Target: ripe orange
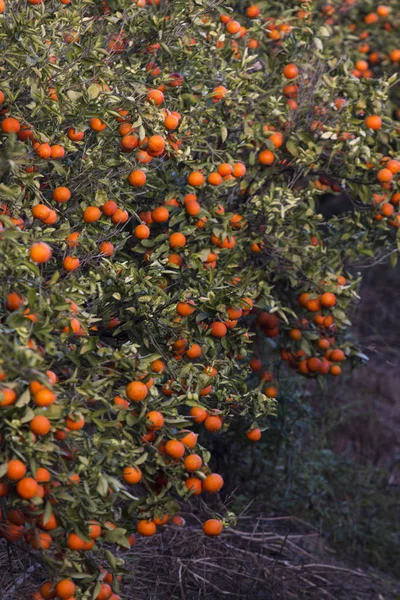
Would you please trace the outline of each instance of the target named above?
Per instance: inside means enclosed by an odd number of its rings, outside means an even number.
[[[148,393],[148,389],[145,384],[139,381],[131,381],[126,387],[126,394],[129,399],[136,402],[139,402],[145,399]]]
[[[283,72],[284,76],[288,79],[294,79],[298,76],[299,72],[298,68],[295,64],[291,63],[289,64],[288,64],[284,67]]]
[[[218,536],[222,533],[223,529],[223,525],[220,520],[214,519],[209,519],[203,523],[203,531],[205,535],[213,537]]]
[[[113,256],[115,249],[113,244],[109,242],[103,241],[100,246],[100,251],[102,255],[109,257]]]
[[[261,438],[262,434],[260,429],[258,428],[252,428],[254,429],[249,429],[246,433],[246,437],[251,441],[259,441]]]
[[[72,141],[82,141],[85,135],[83,131],[81,132],[77,131],[75,128],[71,127],[70,129],[69,127],[67,134],[68,138]]]
[[[43,220],[47,218],[50,214],[50,208],[43,204],[38,204],[33,207],[31,212],[34,217],[40,220]]]
[[[24,302],[24,298],[20,297],[16,292],[12,292],[8,294],[6,303],[7,309],[11,311],[19,309],[23,304]]]
[[[250,19],[257,18],[260,14],[260,8],[256,5],[250,5],[246,10],[246,14]]]
[[[394,174],[396,174],[400,172],[400,161],[392,159],[386,163],[385,167],[389,170]],[[393,203],[393,198],[392,201]]]
[[[222,85],[215,87],[213,90],[213,95],[212,100],[215,104],[216,103],[223,99],[227,93],[229,91],[223,86]]]
[[[83,416],[79,415],[69,415],[66,419],[66,427],[71,431],[77,431],[83,428],[85,424],[85,419]]]
[[[179,438],[180,441],[190,449],[192,449],[196,446],[197,442],[198,435],[191,431],[189,431],[183,430],[182,433],[186,432],[184,436]]]
[[[55,588],[54,584],[52,582],[48,581],[43,584],[40,588],[40,593],[44,600],[52,600],[54,599],[56,595]]]
[[[104,205],[101,206],[101,209],[104,215],[111,217],[114,215],[118,208],[118,207],[115,201],[111,200],[107,200]]]
[[[321,295],[320,300],[321,305],[325,307],[333,307],[335,306],[337,301],[336,298],[335,294],[334,294],[330,292],[326,292]]]
[[[204,428],[211,432],[219,431],[222,427],[222,418],[217,415],[213,416],[207,416],[207,417],[204,422]]]
[[[112,592],[112,590],[109,584],[107,583],[102,583],[100,589],[100,590],[96,597],[96,600],[109,600],[111,596]]]
[[[50,389],[46,388],[42,388],[37,391],[34,395],[34,403],[39,406],[44,407],[44,406],[48,406],[54,403],[56,399],[56,396]]]
[[[278,392],[277,388],[273,386],[270,386],[265,389],[265,395],[270,398],[276,398],[278,394]]]
[[[63,146],[59,145],[52,145],[51,148],[50,158],[54,160],[63,158],[65,155],[65,150]]]
[[[177,128],[179,124],[179,120],[176,116],[172,115],[168,115],[165,117],[164,124],[165,128],[169,130],[169,131],[173,131]]]
[[[219,165],[217,170],[219,174],[223,177],[225,177],[231,175],[233,171],[233,167],[228,163],[221,163],[223,164]]]
[[[221,322],[217,321],[212,323],[211,323],[210,327],[211,333],[212,336],[218,338],[222,338],[226,336],[227,332],[227,328],[225,324]]]
[[[265,165],[270,165],[274,163],[275,157],[273,153],[269,150],[264,150],[259,153],[258,158],[259,163]]]
[[[29,254],[31,259],[38,264],[42,264],[50,260],[52,256],[52,250],[49,245],[44,242],[37,242],[32,244],[29,250]]]
[[[241,26],[239,22],[237,21],[229,21],[226,25],[226,29],[229,34],[233,35],[237,34],[240,30]]]
[[[152,220],[156,223],[164,223],[168,221],[170,216],[169,213],[168,209],[162,206],[156,208],[151,212],[151,216]]]
[[[188,175],[187,182],[188,184],[193,186],[194,187],[200,187],[204,182],[204,177],[202,173],[198,171],[194,171]]]
[[[123,473],[123,477],[124,481],[132,485],[137,483],[141,481],[142,477],[142,472],[139,468],[134,466],[132,467],[129,466],[124,468]]]
[[[71,579],[63,579],[57,584],[55,589],[58,596],[61,600],[67,600],[74,595],[76,589],[75,585]]]
[[[153,103],[158,106],[159,105],[163,103],[164,99],[164,94],[159,90],[152,89],[148,91],[147,96],[147,101],[151,103]]]
[[[183,457],[185,453],[185,449],[184,444],[177,440],[168,440],[166,444],[165,445],[165,453],[169,456],[170,456],[176,460],[178,460]]]
[[[25,476],[27,470],[25,464],[21,460],[15,459],[8,461],[6,474],[7,478],[13,481],[17,481]]]
[[[43,436],[49,433],[51,427],[51,423],[47,417],[41,415],[37,415],[32,419],[30,423],[30,427],[31,431],[37,435],[41,435]]]
[[[200,357],[202,353],[202,350],[200,345],[196,344],[192,344],[188,349],[186,352],[187,357],[191,359],[195,359]]]
[[[13,133],[17,133],[21,130],[21,126],[18,120],[12,117],[6,117],[1,123],[1,128],[3,132],[8,134]]]
[[[206,476],[202,483],[204,491],[211,493],[215,493],[219,491],[223,487],[224,483],[223,479],[220,475],[216,473],[211,474]]]
[[[146,181],[146,175],[143,171],[139,170],[135,170],[130,173],[128,179],[129,183],[134,187],[141,187],[145,185]]]
[[[134,230],[134,234],[136,238],[141,240],[144,239],[148,239],[150,236],[150,230],[148,226],[144,224],[139,224],[141,225],[136,226]]]
[[[49,482],[51,478],[51,474],[50,473],[47,469],[43,467],[39,467],[36,472],[35,474],[35,478],[38,483],[45,483]]]
[[[92,223],[99,220],[101,217],[101,212],[99,208],[95,206],[89,206],[84,210],[83,215],[83,220],[87,223]]]
[[[269,141],[271,141],[275,147],[276,149],[280,148],[283,144],[284,139],[282,134],[279,132],[275,132],[269,137]]]
[[[9,406],[14,404],[16,400],[16,395],[15,391],[10,388],[0,388],[0,407],[2,407]]]
[[[154,135],[149,138],[148,143],[148,148],[150,152],[157,152],[155,153],[163,152],[165,148],[165,142],[163,137],[159,135]]]
[[[334,349],[331,354],[330,356],[330,360],[333,362],[340,362],[344,360],[345,360],[345,356],[344,352],[340,349]]]
[[[393,174],[389,169],[385,168],[382,169],[377,172],[377,177],[379,181],[384,183],[386,182],[390,182],[393,178]]]
[[[185,246],[186,244],[186,237],[182,233],[176,232],[169,236],[169,243],[171,248],[181,248]]]
[[[202,459],[199,455],[195,454],[191,454],[184,459],[184,465],[185,469],[189,472],[193,472],[198,471],[201,467],[203,463]]]
[[[233,177],[238,178],[239,178],[243,177],[246,173],[246,168],[244,164],[239,162],[234,164],[233,167],[232,173]]]
[[[101,119],[97,118],[91,118],[89,124],[91,129],[97,132],[99,132],[105,130],[107,126]]]
[[[202,423],[203,422],[207,419],[208,415],[207,411],[204,409],[200,407],[192,407],[190,410],[190,414],[193,418],[194,422],[198,423]]]
[[[25,499],[30,499],[36,496],[38,491],[38,483],[34,478],[30,477],[23,477],[18,483],[16,489],[18,495]]]
[[[216,186],[220,185],[222,183],[222,179],[221,175],[217,172],[212,172],[214,173],[210,173],[207,178],[207,182],[211,185]]]
[[[66,256],[63,260],[62,265],[65,270],[69,271],[73,271],[79,268],[80,262],[80,260],[76,257],[70,256]]]
[[[377,130],[381,128],[382,126],[382,119],[377,115],[370,115],[365,119],[365,123],[367,127],[373,130]]]
[[[155,534],[157,530],[156,524],[152,521],[145,520],[141,520],[137,523],[136,530],[141,535],[149,537],[155,535]]]
[[[127,222],[129,218],[129,215],[127,211],[122,209],[118,208],[113,215],[112,214],[111,220],[114,224],[118,224]]]
[[[120,143],[120,147],[122,151],[127,152],[131,152],[135,149],[136,149],[139,143],[139,142],[138,138],[134,135],[127,135],[122,138],[122,139]]]

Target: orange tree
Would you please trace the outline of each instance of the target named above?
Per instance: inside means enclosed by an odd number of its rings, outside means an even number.
[[[340,375],[344,363],[357,364],[361,355],[348,336],[348,311],[357,296],[358,279],[348,274],[350,266],[377,256],[397,256],[398,206],[398,131],[386,98],[394,82],[393,69],[382,64],[376,78],[354,76],[358,55],[341,22],[310,3],[288,9],[272,1],[255,6],[193,0],[109,0],[18,0],[0,3],[1,74],[0,259],[2,314],[0,325],[1,535],[25,551],[30,548],[46,566],[49,578],[36,598],[117,598],[123,560],[114,547],[131,548],[135,532],[150,537],[178,511],[181,498],[220,491],[224,480],[209,468],[210,453],[197,442],[198,431],[223,432],[237,418],[251,442],[259,439],[279,401],[278,364],[289,365],[292,375],[319,378]],[[318,209],[328,190],[332,197],[344,197],[353,210],[325,221]],[[230,520],[216,514],[203,525],[205,535],[218,535]],[[260,337],[266,348],[259,358]]]

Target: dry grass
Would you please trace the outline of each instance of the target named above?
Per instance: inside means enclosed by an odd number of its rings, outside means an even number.
[[[270,518],[251,516],[243,516],[239,519],[237,527],[229,529],[218,539],[204,538],[191,513],[186,513],[187,524],[184,528],[166,527],[163,533],[149,539],[141,538],[129,553],[124,552],[127,571],[121,596],[125,600],[220,600],[224,598],[243,600],[249,599],[276,600],[304,599],[317,600],[394,600],[399,597],[400,587],[389,580],[384,581],[381,576],[349,568],[337,561],[334,554],[327,548],[316,530],[300,520],[289,517]],[[3,542],[0,548],[0,580],[2,600],[28,600],[32,592],[38,589],[44,578],[42,569],[38,566],[34,554],[26,554],[26,547],[21,546],[8,549]]]

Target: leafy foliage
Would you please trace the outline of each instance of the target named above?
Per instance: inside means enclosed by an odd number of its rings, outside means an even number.
[[[223,484],[209,472],[209,452],[185,431],[203,422],[207,431],[224,431],[239,417],[257,438],[275,412],[279,388],[278,365],[284,359],[300,376],[339,376],[343,360],[355,365],[363,357],[347,339],[348,310],[357,297],[358,282],[346,273],[347,265],[386,252],[396,256],[398,126],[385,107],[395,78],[382,61],[377,78],[354,75],[354,52],[338,57],[337,42],[346,47],[352,40],[324,10],[284,8],[275,3],[262,4],[262,12],[208,2],[123,0],[72,2],[21,0],[0,7],[1,77],[1,211],[0,266],[4,312],[0,325],[2,440],[1,493],[5,500],[2,534],[12,542],[22,537],[37,550],[52,575],[68,579],[56,591],[62,599],[73,577],[83,598],[108,598],[103,567],[118,573],[123,562],[112,553],[113,544],[129,549],[133,527],[147,536],[180,509],[178,500],[190,496],[193,483],[215,493]],[[350,213],[324,221],[318,208],[328,190],[352,203]],[[193,474],[186,460],[193,450],[201,457]],[[257,345],[267,346],[268,365],[259,363]],[[219,535],[220,523],[207,521],[204,533]]]

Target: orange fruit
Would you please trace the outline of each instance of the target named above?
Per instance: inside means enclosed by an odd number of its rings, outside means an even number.
[[[109,257],[113,256],[115,249],[113,244],[109,242],[103,241],[101,244],[99,249],[102,255]]]
[[[37,415],[32,419],[30,423],[30,427],[31,431],[37,435],[41,435],[43,436],[49,433],[51,427],[51,423],[47,417],[41,415]]]
[[[237,34],[240,30],[241,26],[239,22],[237,21],[232,21],[234,20],[230,21],[226,24],[226,28],[227,32],[233,35]]]
[[[243,177],[246,173],[246,168],[244,164],[239,162],[234,164],[233,167],[232,173],[233,177],[238,178],[239,178]]]
[[[151,103],[153,103],[158,106],[159,105],[163,103],[164,99],[164,95],[160,90],[150,89],[147,94],[147,101]]]
[[[162,414],[158,411],[150,411],[146,416],[147,420],[150,421],[149,429],[155,431],[163,427],[164,423],[164,418]]]
[[[171,457],[177,460],[181,458],[182,458],[185,453],[185,449],[184,444],[177,440],[168,440],[166,444],[164,449],[166,454]]]
[[[115,201],[111,200],[107,200],[104,205],[101,206],[101,209],[104,215],[111,217],[114,215],[118,208],[118,207]]]
[[[7,309],[11,311],[19,309],[23,304],[24,302],[24,298],[20,297],[16,292],[13,292],[8,294],[6,303]]]
[[[288,64],[284,67],[283,72],[284,76],[288,79],[294,79],[298,76],[299,72],[298,68],[295,64],[291,63],[289,64]]]
[[[21,460],[15,459],[11,459],[13,460],[8,461],[6,475],[8,479],[15,481],[19,480],[25,476],[27,470],[25,464]]]
[[[150,230],[148,226],[144,224],[139,224],[141,225],[136,226],[134,230],[134,234],[136,238],[141,240],[144,239],[148,239],[150,236]]]
[[[188,175],[187,182],[188,184],[194,186],[192,187],[197,187],[201,186],[204,182],[204,177],[202,173],[198,171],[194,171]]]
[[[118,224],[127,222],[129,218],[129,215],[127,211],[122,209],[118,208],[113,215],[112,214],[111,220],[114,224]]]
[[[169,219],[169,213],[168,209],[162,206],[155,208],[151,213],[151,219],[156,223],[166,223]]]
[[[81,132],[78,131],[74,128],[72,127],[68,129],[67,134],[68,138],[72,141],[82,141],[84,138],[85,133],[83,131]]]
[[[67,600],[74,595],[76,589],[75,585],[71,579],[63,579],[56,585],[55,589],[56,593],[61,600]]]
[[[185,469],[189,472],[193,472],[198,471],[201,467],[203,463],[202,459],[199,455],[195,454],[191,454],[184,459],[184,465]]]
[[[124,481],[132,485],[138,483],[142,478],[142,471],[137,467],[129,467],[129,466],[124,468],[123,473],[123,477]]]
[[[137,523],[136,530],[140,535],[142,535],[148,537],[154,536],[157,530],[156,524],[152,521],[148,520],[141,520]]]
[[[164,151],[165,147],[165,142],[163,137],[159,135],[154,135],[149,138],[148,143],[148,148],[150,152],[156,152],[156,153]]]
[[[76,257],[70,256],[66,256],[63,260],[62,265],[65,270],[69,271],[73,271],[79,268],[80,262],[80,260]]]
[[[246,437],[251,441],[259,441],[261,438],[262,434],[260,429],[258,428],[252,428],[254,429],[249,429],[246,433]]]
[[[126,387],[126,394],[129,399],[136,402],[139,402],[145,399],[148,393],[148,389],[145,384],[139,381],[131,381]]]
[[[220,520],[214,519],[209,519],[203,523],[203,532],[205,535],[213,537],[218,536],[222,533],[223,529],[223,525]]]
[[[38,483],[34,478],[30,477],[25,477],[20,479],[17,485],[16,490],[19,496],[25,499],[31,499],[37,495],[38,489]]]
[[[227,332],[227,328],[225,324],[221,322],[216,321],[216,322],[211,323],[210,327],[211,333],[212,336],[218,338],[222,338],[226,336]]]
[[[44,406],[48,406],[54,403],[56,399],[56,396],[50,389],[46,388],[42,388],[37,391],[34,395],[34,403],[39,406],[44,407]]]
[[[89,124],[90,128],[95,131],[98,132],[105,130],[107,126],[101,119],[97,118],[92,118],[91,120],[90,118]]]
[[[185,246],[186,244],[186,238],[183,234],[179,232],[175,232],[169,236],[169,243],[171,248],[181,248]]]
[[[380,182],[390,182],[393,178],[393,174],[389,169],[385,168],[382,169],[377,172],[377,177]]]
[[[381,128],[382,126],[382,119],[377,115],[370,115],[365,119],[365,123],[367,127],[373,130],[377,130]]]
[[[250,19],[257,18],[260,14],[260,8],[256,5],[250,5],[246,10],[246,14]]]
[[[337,301],[336,298],[335,294],[334,294],[330,292],[326,292],[321,295],[320,300],[321,305],[325,307],[333,307],[335,306]]]
[[[1,128],[3,132],[8,134],[13,133],[17,133],[21,130],[21,126],[18,120],[12,117],[6,117],[1,123]]]
[[[50,214],[50,208],[43,204],[38,204],[33,207],[31,212],[34,217],[40,220],[43,220],[47,218]]]
[[[129,183],[134,187],[141,187],[145,185],[146,181],[146,175],[143,171],[139,170],[135,170],[130,173],[128,179]]]
[[[44,242],[36,242],[31,245],[29,251],[30,258],[35,262],[39,264],[42,264],[50,260],[52,256],[52,250],[49,245]]]
[[[204,426],[206,430],[212,432],[219,431],[222,427],[222,418],[216,415],[214,416],[207,416],[207,417],[204,422]]]
[[[83,215],[83,220],[87,223],[92,223],[98,221],[101,217],[101,212],[99,208],[95,206],[89,206],[84,210]]]
[[[274,163],[275,157],[273,153],[269,150],[264,150],[259,153],[258,158],[259,163],[265,165],[270,165]]]
[[[207,182],[211,185],[216,186],[220,185],[222,182],[222,177],[218,172],[214,172],[210,174],[209,174],[207,178]]]

